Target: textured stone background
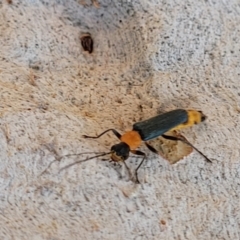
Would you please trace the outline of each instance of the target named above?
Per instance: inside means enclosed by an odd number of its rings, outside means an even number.
[[[240,104],[240,4],[238,0],[198,1],[191,0],[141,1],[99,0],[99,9],[89,1],[59,0],[12,0],[12,5],[3,0],[0,3],[0,147],[0,239],[52,239],[185,239],[240,239],[240,166],[239,162]],[[119,141],[110,134],[98,140],[84,140],[81,134],[97,134],[112,126],[122,132],[131,127],[132,123],[175,108],[190,108],[201,109],[209,117],[205,123],[183,131],[184,135],[210,158],[214,160],[211,165],[195,152],[175,165],[169,165],[165,160],[148,152],[148,160],[139,172],[141,186],[136,186],[130,181],[124,169],[105,161],[94,160],[58,173],[61,167],[80,158],[66,157],[60,162],[54,162],[45,174],[39,175],[57,156],[88,151],[107,152],[111,145]],[[95,43],[94,53],[90,55],[82,50],[79,39],[80,34],[91,32]],[[133,170],[139,159],[133,157],[127,160]]]

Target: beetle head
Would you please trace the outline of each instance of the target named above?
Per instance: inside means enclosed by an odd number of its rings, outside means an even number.
[[[121,162],[126,160],[129,156],[130,150],[130,148],[126,143],[122,142],[121,143],[114,145],[111,147],[111,154],[112,152],[111,157],[112,161],[117,162],[121,161]]]

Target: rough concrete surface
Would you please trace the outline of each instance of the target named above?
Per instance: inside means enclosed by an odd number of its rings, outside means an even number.
[[[0,0],[0,92],[1,96],[0,111],[0,239],[46,239],[50,240],[71,239],[162,239],[166,240],[179,239],[203,240],[218,239],[240,239],[240,165],[239,161],[240,101],[240,2],[236,0],[193,0],[141,1],[101,0],[93,2],[89,0],[12,0],[11,4],[6,0]],[[207,122],[182,131],[185,137],[214,161],[210,164],[194,151],[177,164],[171,165],[159,156],[150,153],[143,145],[140,149],[148,154],[148,159],[139,171],[140,186],[131,182],[124,167],[99,159],[76,165],[59,173],[59,168],[91,155],[62,157],[61,161],[56,161],[42,174],[51,162],[65,155],[84,152],[107,152],[118,140],[110,133],[98,140],[82,139],[83,134],[95,135],[109,128],[115,128],[121,133],[131,128],[133,123],[176,108],[201,109],[208,117]],[[94,40],[94,50],[92,54],[83,51],[79,37],[89,32]],[[133,171],[140,159],[132,156],[127,162]]]

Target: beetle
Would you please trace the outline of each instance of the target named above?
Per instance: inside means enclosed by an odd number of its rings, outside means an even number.
[[[125,161],[129,158],[130,153],[137,155],[142,156],[142,160],[135,170],[135,177],[134,181],[137,183],[140,183],[138,177],[138,171],[141,166],[146,158],[146,155],[143,151],[135,150],[144,142],[148,149],[154,153],[158,155],[158,151],[147,142],[148,141],[155,138],[161,136],[168,140],[181,141],[185,143],[190,146],[203,156],[207,162],[212,162],[210,159],[195,147],[183,137],[178,137],[165,135],[166,132],[178,130],[198,124],[206,120],[206,116],[201,111],[193,110],[177,109],[156,116],[146,120],[140,122],[134,123],[131,131],[127,131],[122,135],[116,130],[111,128],[106,130],[97,136],[93,136],[83,135],[84,138],[88,138],[95,139],[99,138],[108,132],[112,132],[121,142],[112,146],[110,152],[104,153],[82,160],[75,162],[64,167],[60,171],[78,163],[87,161],[91,159],[110,154],[112,162],[123,162],[131,177],[131,173]]]

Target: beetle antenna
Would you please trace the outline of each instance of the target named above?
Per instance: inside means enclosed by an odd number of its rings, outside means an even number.
[[[111,153],[112,152],[107,153],[95,152],[82,152],[84,153],[74,154],[66,154],[68,155],[60,156],[56,157],[56,159],[49,163],[49,165],[47,167],[39,176],[43,175],[51,166],[54,162],[58,162],[59,161],[63,158],[65,157],[78,156],[86,154],[100,154],[93,157],[84,159],[85,160],[78,161],[74,163],[68,165],[59,171],[59,172],[68,167],[70,167],[69,165],[71,165],[72,167],[72,165],[87,161],[98,157],[106,155]]]
[[[67,165],[59,170],[59,173],[64,170],[76,164],[77,164],[91,160],[95,158],[107,155],[112,153],[113,152],[108,152],[106,153],[102,153],[98,155],[96,155],[92,157],[86,158],[87,159],[77,161]],[[84,154],[84,153],[81,154],[72,154],[66,155],[63,157],[67,156],[67,157],[69,156],[74,156],[72,155],[77,156]]]

